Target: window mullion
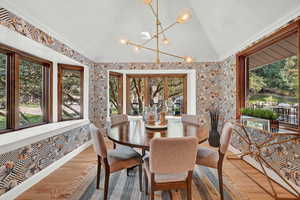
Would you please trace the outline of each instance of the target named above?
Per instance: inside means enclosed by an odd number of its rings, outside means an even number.
[[[58,71],[58,121],[62,121],[62,67],[59,66]]]
[[[20,57],[17,53],[12,53],[10,56],[10,61],[8,69],[8,78],[9,76],[8,86],[8,128],[13,129],[18,129],[19,127],[19,77],[19,71]]]
[[[80,71],[80,118],[81,118],[85,117],[83,116],[84,112],[84,71],[83,67]]]

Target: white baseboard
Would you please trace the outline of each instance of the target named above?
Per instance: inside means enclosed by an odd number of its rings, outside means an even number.
[[[80,146],[80,147],[69,153],[60,159],[50,165],[41,171],[29,178],[19,185],[18,185],[11,190],[7,192],[0,196],[0,200],[11,200],[16,198],[35,184],[37,183],[54,171],[70,160],[81,152],[87,148],[92,145],[92,141],[89,141],[84,144]]]

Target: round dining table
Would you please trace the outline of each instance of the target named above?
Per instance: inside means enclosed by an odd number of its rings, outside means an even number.
[[[109,139],[118,144],[124,145],[132,147],[139,148],[143,150],[149,150],[150,143],[151,139],[160,137],[165,138],[171,138],[192,136],[197,137],[199,144],[205,142],[208,137],[208,131],[203,127],[193,124],[183,123],[178,119],[168,119],[167,129],[158,130],[150,129],[146,128],[143,120],[139,119],[135,119],[128,122],[121,123],[111,127],[111,129],[107,135]]]

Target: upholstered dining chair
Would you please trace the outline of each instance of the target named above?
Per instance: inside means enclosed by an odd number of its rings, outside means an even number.
[[[140,189],[142,192],[142,165],[143,161],[140,155],[135,151],[132,148],[124,146],[120,146],[115,149],[111,150],[107,150],[103,135],[97,127],[93,124],[90,125],[90,130],[94,145],[94,149],[97,155],[97,173],[96,188],[99,189],[100,182],[101,166],[103,163],[105,171],[104,194],[104,200],[106,200],[108,195],[109,178],[111,173],[125,169],[131,168],[139,165],[139,173]]]
[[[204,141],[207,139],[208,139],[210,127],[210,119],[208,113],[204,113],[206,114],[198,115],[193,115],[183,114],[181,117],[181,121],[183,125],[183,126],[188,125],[196,126],[198,127],[199,135],[200,136],[201,134],[201,138],[199,137],[200,141]]]
[[[197,154],[196,164],[212,168],[218,169],[219,185],[221,200],[224,200],[223,183],[223,176],[222,171],[223,165],[223,161],[229,145],[232,133],[233,126],[231,123],[227,122],[224,126],[222,130],[222,133],[220,139],[220,146],[218,152],[214,150],[210,149],[206,147],[202,147],[202,146],[198,147]]]
[[[191,200],[191,189],[193,169],[194,169],[196,158],[196,153],[198,141],[195,137],[182,137],[180,138],[155,138],[150,141],[150,152],[149,157],[144,158],[144,164],[145,186],[146,194],[148,194],[148,185],[150,185],[150,199],[154,200],[154,191],[178,189],[187,189],[187,199]]]

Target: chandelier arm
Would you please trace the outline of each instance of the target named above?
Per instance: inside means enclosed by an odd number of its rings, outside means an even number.
[[[157,15],[156,20],[156,46],[157,56],[156,63],[159,64],[160,64],[160,55],[159,50],[160,52],[159,45],[159,23],[160,25],[159,18],[159,0],[156,0],[156,11]]]
[[[158,35],[163,34],[165,33],[163,32],[165,32],[177,24],[179,23],[175,22],[171,24],[159,32],[158,31]],[[156,35],[155,33],[152,37],[140,45],[145,45],[149,43],[151,41],[156,37]]]
[[[157,50],[152,48],[146,47],[142,45],[136,44],[132,42],[128,41],[127,44],[133,46],[143,49],[149,50],[150,51],[157,52]],[[185,60],[185,57],[176,55],[175,54],[171,54],[160,50],[158,50],[159,53],[173,57],[179,58]]]
[[[157,14],[156,14],[154,9],[152,5],[153,4],[148,4],[148,5],[150,8],[154,16],[157,18]],[[162,31],[164,29],[161,23],[159,24],[161,25],[159,25]],[[165,32],[164,34],[163,32],[163,37],[166,38]],[[160,20],[159,19],[159,21],[160,21]]]

